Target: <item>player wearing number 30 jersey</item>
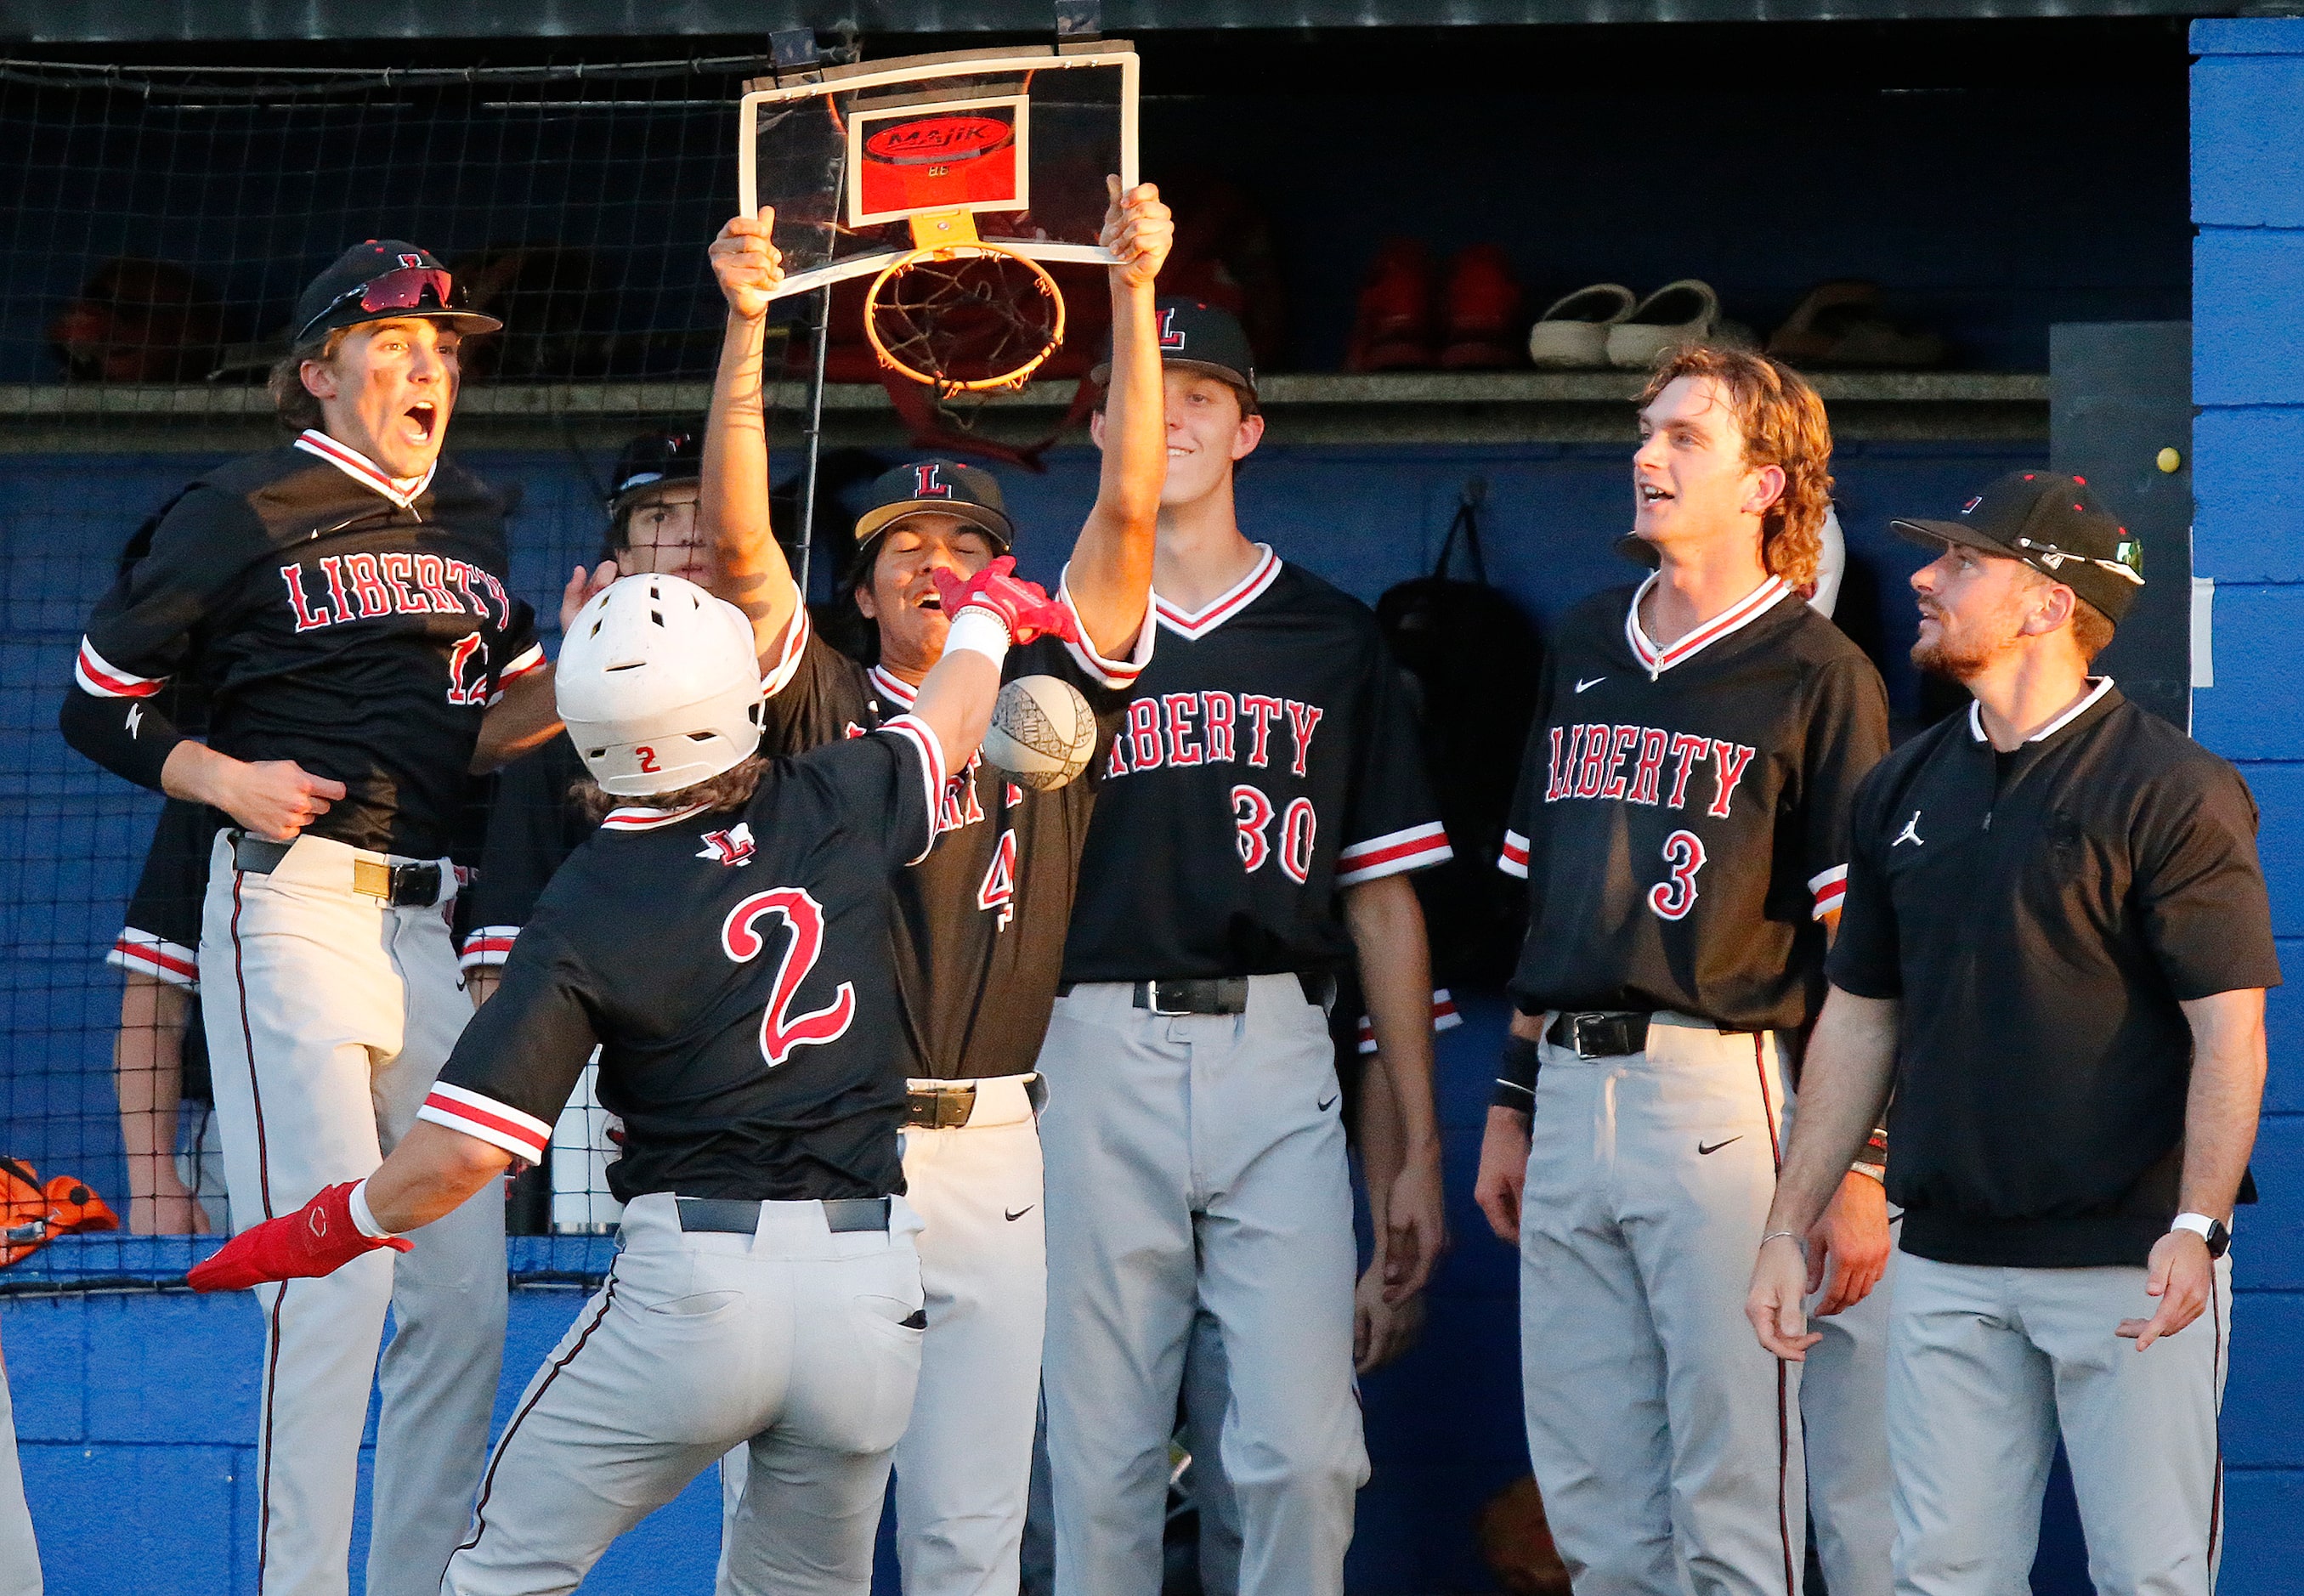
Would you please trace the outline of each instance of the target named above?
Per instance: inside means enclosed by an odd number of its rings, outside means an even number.
[[[1799,378],[1759,356],[1699,347],[1677,352],[1648,384],[1634,471],[1637,535],[1661,562],[1656,575],[1580,603],[1557,626],[1500,863],[1529,884],[1529,928],[1510,989],[1518,1010],[1475,1195],[1521,1255],[1522,1380],[1531,1458],[1557,1544],[1584,1596],[1797,1596],[1805,1557],[1806,1483],[1798,1379],[1789,1366],[1732,1344],[1741,1314],[1740,1261],[1757,1244],[1775,1185],[1792,1068],[1782,1044],[1821,1007],[1825,941],[1843,893],[1853,792],[1886,748],[1885,697],[1872,665],[1798,590],[1813,577],[1831,448],[1821,403]],[[1876,1178],[1851,1171],[1841,1269],[1885,1246],[1885,1205]]]

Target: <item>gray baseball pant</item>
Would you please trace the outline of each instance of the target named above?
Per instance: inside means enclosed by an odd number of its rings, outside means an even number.
[[[2221,1548],[2222,1471],[2217,1423],[2227,1360],[2232,1296],[2229,1259],[2219,1261],[2212,1303],[2192,1325],[2142,1352],[2113,1333],[2121,1320],[2152,1316],[2143,1268],[1998,1268],[1949,1264],[1908,1253],[1898,1260],[1887,1378],[1887,1415],[1894,1483],[1897,1596],[2025,1596],[2036,1552],[2041,1502],[2059,1435],[2065,1445],[2088,1546],[2090,1580],[2100,1596],[2210,1596]]]
[[[357,1467],[371,1379],[382,1385],[367,1588],[371,1596],[437,1596],[440,1574],[465,1530],[486,1450],[503,1349],[507,1300],[502,1184],[493,1181],[450,1215],[414,1233],[411,1252],[374,1252],[326,1277],[257,1287],[267,1324],[257,1448],[258,1596],[343,1596]],[[444,859],[439,904],[398,908],[354,889],[354,861],[383,859],[308,835],[268,873],[236,870],[227,829],[212,853],[200,953],[204,1014],[234,1223],[243,1227],[295,1210],[326,1186],[367,1176],[407,1130],[470,1013],[446,921],[455,878]],[[377,1346],[388,1304],[398,1327],[377,1367]]]
[[[13,1408],[4,1357],[0,1357],[0,1596],[42,1596],[43,1578],[34,1532],[23,1488],[13,1419]]]
[[[817,1201],[763,1202],[755,1233],[682,1232],[673,1195],[652,1193],[626,1205],[613,1272],[528,1386],[487,1466],[470,1532],[450,1563],[441,1596],[548,1596],[574,1590],[612,1541],[675,1496],[734,1445],[749,1443],[749,1470],[717,1583],[718,1596],[863,1596],[870,1583],[873,1544],[894,1447],[911,1412],[919,1362],[922,1287],[912,1237],[920,1227],[902,1197],[894,1198],[888,1230],[833,1233]]]
[[[1046,1285],[1041,1152],[1035,1125],[1033,1077],[1010,1076],[979,1081],[970,1121],[963,1126],[907,1129],[903,1137],[907,1198],[923,1227],[917,1241],[927,1317],[912,1413],[894,1453],[897,1550],[906,1596],[1015,1596],[1038,1407]],[[750,1451],[739,1446],[723,1459],[723,1567],[749,1473]]]
[[[1197,1313],[1186,1354],[1182,1400],[1186,1447],[1191,1460],[1180,1484],[1197,1511],[1199,1528],[1199,1566],[1203,1596],[1239,1596],[1242,1541],[1238,1503],[1222,1470],[1220,1451],[1223,1420],[1230,1402],[1229,1372],[1220,1330],[1212,1314]]]
[[[1805,1438],[1808,1509],[1814,1528],[1817,1561],[1831,1596],[1892,1596],[1894,1525],[1885,1411],[1885,1388],[1892,1291],[1902,1261],[1893,1249],[1881,1279],[1862,1302],[1833,1316],[1809,1319],[1809,1328],[1824,1338],[1809,1350],[1800,1376],[1800,1405]],[[1892,1213],[1892,1245],[1896,1226]]]
[[[1046,1157],[1049,1308],[1045,1372],[1060,1596],[1157,1596],[1171,1440],[1195,1310],[1205,1307],[1221,1335],[1231,1382],[1219,1451],[1240,1508],[1243,1596],[1335,1596],[1352,1529],[1355,1491],[1368,1475],[1351,1359],[1355,1252],[1344,1141],[1326,1019],[1292,975],[1253,977],[1244,1015],[1165,1015],[1133,1007],[1129,984],[1082,984],[1057,1001],[1039,1063],[1050,1093],[1040,1127]]]
[[[1797,1596],[1804,1557],[1805,1500],[1797,1370],[1761,1350],[1742,1314],[1751,1266],[1774,1191],[1784,1094],[1780,1057],[1773,1035],[1720,1032],[1708,1023],[1657,1014],[1641,1055],[1588,1059],[1543,1042],[1522,1216],[1521,1325],[1524,1405],[1533,1466],[1556,1543],[1580,1596]]]

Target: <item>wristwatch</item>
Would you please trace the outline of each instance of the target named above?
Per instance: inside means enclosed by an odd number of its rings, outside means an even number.
[[[2183,1212],[2175,1217],[2170,1231],[2190,1231],[2198,1235],[2205,1240],[2212,1259],[2222,1259],[2229,1248],[2231,1238],[2230,1231],[2224,1222],[2197,1212]]]

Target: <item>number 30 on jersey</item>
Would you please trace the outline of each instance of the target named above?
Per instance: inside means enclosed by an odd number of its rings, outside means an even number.
[[[1240,784],[1231,789],[1235,828],[1235,845],[1244,870],[1251,875],[1275,857],[1275,848],[1271,834],[1276,811],[1263,791],[1252,785]],[[1279,868],[1289,879],[1301,885],[1308,879],[1317,834],[1317,813],[1310,799],[1300,796],[1292,799],[1279,817],[1276,853]]]

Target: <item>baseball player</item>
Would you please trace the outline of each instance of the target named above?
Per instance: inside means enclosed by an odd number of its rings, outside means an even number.
[[[1098,784],[1093,773],[1054,791],[1032,791],[976,760],[955,768],[936,850],[897,881],[896,964],[911,1075],[904,1161],[907,1193],[927,1227],[919,1243],[928,1317],[919,1398],[895,1457],[897,1546],[909,1596],[983,1596],[1016,1591],[1040,1377],[1046,1269],[1035,1059],[1057,987],[1075,875]],[[730,222],[712,250],[731,310],[706,445],[705,515],[716,531],[724,589],[751,613],[769,672],[764,747],[788,753],[842,740],[904,712],[948,645],[949,621],[936,599],[941,576],[975,573],[1007,556],[1015,533],[989,473],[944,460],[901,466],[873,482],[855,526],[854,600],[877,633],[879,661],[868,671],[816,635],[770,530],[758,372],[766,296],[780,272],[765,215]],[[1117,356],[1095,437],[1105,451],[1099,490],[1060,582],[1057,600],[1078,618],[1079,641],[1019,651],[1010,674],[1056,673],[1085,691],[1109,735],[1150,647],[1148,601],[1158,488],[1165,469],[1152,286],[1173,228],[1150,184],[1122,196],[1115,180],[1103,235],[1126,263],[1108,272]]]
[[[2218,1422],[2231,1313],[2230,1222],[2245,1182],[2265,1076],[2264,989],[2281,981],[2250,796],[2237,772],[2088,670],[2143,583],[2138,541],[2071,476],[2017,471],[1985,488],[1954,518],[1891,523],[1938,555],[1912,578],[1921,613],[1914,661],[1961,683],[1972,703],[1898,748],[1859,791],[1844,919],[1783,1176],[1757,1248],[1747,1313],[1764,1347],[1786,1358],[1814,1354],[1800,1304],[1807,1273],[1798,1244],[1839,1166],[1894,1089],[1891,1190],[1904,1208],[1885,1392],[1895,1501],[1895,1590],[1910,1596],[2024,1589],[2036,1552],[2041,1497],[2059,1439],[2069,1455],[2095,1590],[2204,1596],[2215,1588],[2222,1509]]]
[[[0,1355],[0,1596],[42,1596],[44,1583],[35,1534],[22,1486],[4,1355]]]
[[[199,805],[172,800],[164,804],[125,922],[105,962],[124,972],[121,1022],[114,1046],[114,1070],[131,1196],[130,1229],[137,1235],[217,1234],[230,1228],[222,1146],[199,998],[198,947],[209,858],[216,824],[211,813]]]
[[[459,962],[474,1006],[490,996],[513,941],[555,870],[596,828],[573,791],[586,773],[573,744],[563,733],[503,772],[489,816],[479,869],[470,892],[469,933],[462,942]],[[702,437],[694,429],[676,429],[643,433],[628,442],[616,461],[608,505],[610,525],[597,573],[676,574],[709,590],[715,583],[711,551],[696,514]]]
[[[457,395],[459,339],[500,324],[464,310],[451,276],[418,245],[375,240],[351,249],[305,288],[273,390],[284,419],[304,427],[291,445],[219,466],[195,482],[164,513],[149,553],[91,615],[61,722],[69,743],[116,774],[228,816],[212,847],[198,963],[234,1219],[246,1227],[295,1210],[323,1187],[363,1176],[404,1133],[468,1014],[447,925],[456,879],[446,853],[470,775],[536,744],[555,728],[549,676],[527,606],[507,591],[502,503],[482,481],[439,456]],[[257,1559],[261,1596],[334,1596],[345,1591],[352,1494],[371,1371],[387,1303],[399,1328],[385,1355],[368,1590],[381,1596],[429,1596],[466,1522],[485,1447],[504,1325],[503,1204],[489,1192],[432,1229],[404,1259],[372,1258],[325,1280],[267,1288],[258,1444]],[[185,738],[154,698],[180,672],[212,691],[208,742]]]
[[[1388,1286],[1396,1301],[1419,1287],[1442,1240],[1438,1158],[1430,1091],[1431,989],[1421,915],[1406,873],[1448,858],[1393,664],[1368,608],[1242,536],[1233,510],[1232,471],[1263,435],[1248,343],[1232,317],[1195,301],[1162,299],[1158,312],[1169,461],[1159,511],[1154,605],[1161,651],[1131,689],[1125,727],[1105,756],[1055,1012],[1038,1062],[1047,1081],[1048,1339],[1046,1378],[1059,1592],[1130,1596],[1157,1591],[1169,1442],[1195,1311],[1216,1319],[1231,1376],[1220,1461],[1240,1506],[1242,1592],[1337,1592],[1366,1461],[1353,1385],[1355,1251],[1338,1086],[1325,1010],[1335,972],[1356,948],[1402,1131],[1403,1170],[1379,1198]]]
[[[1794,1374],[1740,1336],[1744,1268],[1775,1186],[1791,1074],[1778,1038],[1808,1023],[1820,1000],[1826,926],[1839,907],[1854,785],[1886,749],[1885,693],[1869,660],[1795,592],[1814,576],[1831,446],[1821,401],[1795,373],[1758,354],[1694,345],[1667,357],[1644,391],[1633,475],[1636,535],[1660,561],[1648,581],[1580,603],[1556,627],[1501,866],[1528,881],[1530,924],[1510,989],[1517,1007],[1476,1194],[1495,1227],[1520,1246],[1523,1388],[1531,1458],[1553,1533],[1580,1596],[1796,1593],[1805,1560],[1805,1481]],[[1844,1166],[1835,1201],[1885,1218],[1879,1182]]]
[[[674,576],[626,577],[586,605],[563,646],[559,703],[597,787],[623,802],[554,879],[516,943],[498,993],[474,1018],[406,1136],[370,1177],[327,1188],[304,1210],[244,1233],[192,1276],[203,1290],[329,1270],[455,1210],[513,1161],[540,1159],[555,1114],[597,1044],[604,1101],[623,1116],[629,1142],[610,1178],[626,1210],[611,1277],[528,1386],[488,1464],[470,1530],[445,1572],[451,1596],[535,1596],[573,1590],[608,1543],[739,1442],[753,1460],[721,1589],[747,1595],[865,1592],[889,1456],[911,1407],[926,1314],[898,1150],[908,1051],[891,946],[897,911],[889,887],[935,841],[949,769],[966,765],[987,726],[1010,641],[1070,628],[1070,610],[994,566],[963,582],[941,571],[948,646],[905,714],[791,760],[758,757],[762,683],[753,629],[741,612]]]

